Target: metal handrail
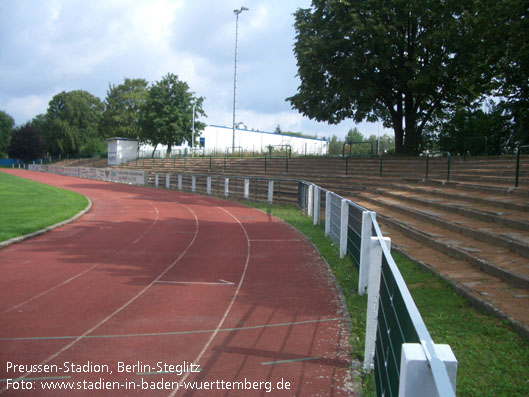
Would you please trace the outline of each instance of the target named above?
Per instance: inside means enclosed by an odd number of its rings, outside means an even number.
[[[435,351],[433,339],[429,333],[425,324],[398,268],[387,246],[384,242],[382,233],[377,221],[375,213],[371,213],[370,215],[373,228],[378,239],[384,255],[396,281],[400,292],[405,303],[414,327],[420,340],[426,356],[431,368],[434,380],[439,396],[456,396],[454,391],[444,364]]]

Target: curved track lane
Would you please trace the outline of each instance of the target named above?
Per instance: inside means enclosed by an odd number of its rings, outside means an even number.
[[[346,385],[350,363],[347,326],[337,291],[325,265],[309,242],[286,224],[262,212],[233,203],[202,196],[16,170],[7,172],[81,193],[92,200],[92,210],[73,223],[0,251],[0,394],[9,395],[93,395],[94,391],[99,395],[268,395],[286,396],[329,395],[350,395]],[[75,390],[63,391],[42,389],[59,385]],[[8,384],[7,379],[22,378],[26,383]],[[33,388],[32,392],[19,389],[23,386]],[[190,386],[202,388],[192,391]]]

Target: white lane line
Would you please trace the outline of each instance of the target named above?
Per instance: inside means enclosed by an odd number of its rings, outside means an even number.
[[[303,362],[303,361],[316,360],[321,358],[322,357],[318,357],[314,356],[316,357],[309,357],[294,359],[290,359],[274,361],[266,362],[262,362],[261,365],[271,365],[288,363]]]
[[[181,281],[160,280],[156,282],[159,283],[176,284],[191,285],[234,285],[234,283],[232,282],[226,281],[220,278],[218,282],[201,282]]]
[[[216,329],[201,329],[199,330],[191,330],[143,333],[119,334],[87,335],[81,338],[88,339],[124,338],[137,337],[145,337],[172,336],[196,334],[207,333],[212,333],[216,331]],[[340,321],[340,318],[324,318],[322,319],[316,319],[293,322],[254,325],[239,327],[218,329],[218,332],[235,332],[267,328],[286,327],[309,324]],[[67,339],[75,339],[80,337],[78,336],[35,336],[31,337],[6,337],[0,338],[0,341],[19,341],[23,340],[28,341],[52,340]]]
[[[250,259],[250,253],[251,245],[249,237],[247,232],[244,226],[239,219],[235,217],[232,213],[225,209],[221,207],[215,205],[215,207],[223,211],[230,216],[239,224],[243,231],[245,235],[247,243],[247,255],[243,271],[236,289],[232,298],[216,328],[214,332],[213,332],[204,346],[193,362],[194,363],[198,363],[211,344],[216,335],[218,334],[221,329],[223,324],[227,317],[234,303],[238,296],[240,290],[245,279]],[[191,373],[187,372],[182,378],[179,383],[180,388],[181,387],[189,375]],[[171,391],[169,396],[174,397],[178,390],[178,389]]]
[[[39,365],[44,365],[75,345],[78,342],[94,331],[109,320],[127,307],[144,293],[170,270],[182,259],[194,243],[197,237],[199,228],[198,218],[193,210],[183,204],[177,203],[191,212],[195,219],[195,233],[192,239],[183,252],[163,271],[151,282],[145,287],[125,303],[109,315],[65,346],[41,362]],[[22,379],[26,378],[33,372],[28,372],[20,377]],[[4,393],[7,389],[7,387],[0,390],[0,394]]]

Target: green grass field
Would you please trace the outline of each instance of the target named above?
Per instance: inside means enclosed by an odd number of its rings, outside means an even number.
[[[76,193],[28,180],[0,172],[0,241],[27,234],[70,218],[87,206],[88,200],[83,196]]]
[[[458,361],[457,396],[529,396],[529,342],[521,337],[506,324],[495,317],[483,314],[475,310],[466,299],[460,296],[443,280],[401,255],[393,254],[395,260],[430,333],[435,343],[450,345]],[[313,226],[310,218],[300,215],[300,211],[293,207],[273,206],[252,203],[252,205],[285,220],[306,235],[318,248],[321,254],[330,265],[343,292],[350,312],[353,332],[351,339],[353,354],[359,361],[363,360],[367,296],[358,296],[356,289],[359,274],[349,258],[340,259],[338,249],[325,237],[322,228]],[[365,396],[375,395],[373,378],[372,374],[365,374],[362,380]]]

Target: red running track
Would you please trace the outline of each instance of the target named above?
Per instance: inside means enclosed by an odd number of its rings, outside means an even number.
[[[40,236],[7,247],[0,251],[0,395],[143,395],[315,396],[350,395],[349,383],[350,363],[347,322],[338,292],[326,265],[311,244],[301,235],[283,222],[260,211],[231,202],[202,196],[18,170],[5,170],[12,174],[75,191],[89,197],[93,205],[89,212],[74,222]],[[10,383],[6,380],[18,378],[25,382]],[[72,389],[59,392],[59,387]]]

